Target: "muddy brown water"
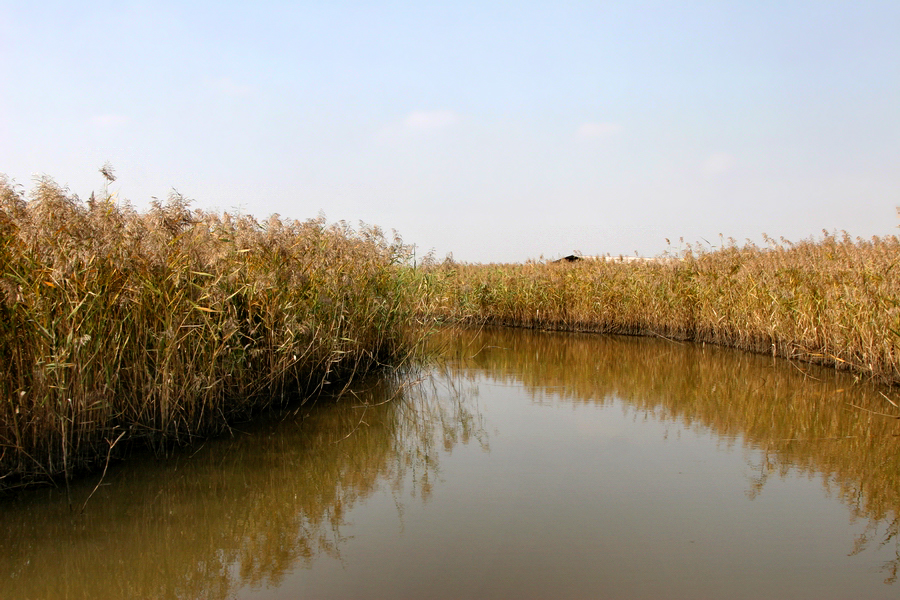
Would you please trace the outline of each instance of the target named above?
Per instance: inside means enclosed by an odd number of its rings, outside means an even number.
[[[898,598],[900,475],[900,426],[897,393],[830,370],[722,349],[654,339],[493,330],[444,333],[440,363],[409,375],[364,381],[336,403],[326,401],[244,427],[164,460],[136,457],[114,466],[81,512],[98,479],[81,480],[69,490],[41,489],[0,500],[0,598],[516,598]]]

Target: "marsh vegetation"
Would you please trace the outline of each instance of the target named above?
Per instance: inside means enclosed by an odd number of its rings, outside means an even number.
[[[107,191],[84,201],[45,177],[29,193],[0,178],[0,363],[7,367],[0,385],[0,488],[46,480],[102,465],[125,444],[138,441],[159,448],[223,431],[236,419],[269,408],[300,402],[373,369],[406,365],[428,327],[443,323],[504,325],[540,329],[641,335],[714,344],[851,370],[860,377],[891,384],[900,383],[900,280],[897,276],[900,242],[895,236],[865,240],[825,233],[822,239],[793,243],[769,239],[766,247],[724,241],[717,250],[688,246],[649,262],[617,260],[511,264],[415,263],[410,247],[374,227],[327,224],[324,218],[302,221],[192,210],[187,200],[176,193],[141,213]]]
[[[191,210],[185,198],[175,194],[142,213],[108,195],[84,202],[48,179],[41,179],[29,194],[0,179],[0,363],[6,367],[0,385],[0,479],[6,486],[73,473],[102,461],[119,441],[143,440],[155,447],[225,430],[233,419],[299,398],[386,364],[401,365],[411,348],[405,331],[411,319],[415,284],[402,267],[409,249],[398,239],[388,240],[378,228],[354,230],[345,224],[326,225],[324,218],[302,222],[272,217],[262,223],[251,217]]]
[[[887,383],[900,383],[900,241],[895,235],[866,240],[824,233],[822,239],[796,243],[768,238],[767,247],[724,241],[718,249],[708,249],[687,245],[679,251],[650,261],[586,260],[568,263],[533,262],[509,265],[474,265],[449,262],[433,267],[425,277],[428,302],[435,316],[451,322],[482,323],[555,330],[644,335],[722,345],[744,350],[828,365]]]

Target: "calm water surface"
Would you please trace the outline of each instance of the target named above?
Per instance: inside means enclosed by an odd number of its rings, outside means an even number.
[[[38,490],[0,501],[0,598],[876,598],[900,597],[897,509],[900,505],[900,412],[881,393],[897,401],[896,392],[854,382],[852,378],[826,370],[722,349],[646,339],[497,330],[447,335],[441,365],[416,376],[364,382],[336,403],[321,401],[271,421],[251,425],[166,460],[138,457],[114,467],[81,511],[97,480],[82,481],[70,491]]]

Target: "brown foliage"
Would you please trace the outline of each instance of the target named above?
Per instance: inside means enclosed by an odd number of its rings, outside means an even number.
[[[139,213],[109,196],[86,203],[45,177],[28,196],[0,178],[0,363],[7,366],[0,388],[0,477],[66,474],[102,458],[122,430],[129,439],[182,440],[222,429],[232,417],[287,400],[298,392],[306,394],[397,357],[408,349],[403,331],[409,320],[405,261],[408,250],[398,238],[389,243],[377,227],[355,231],[343,223],[327,226],[323,218],[301,222],[272,217],[263,223],[250,217],[192,211],[184,197],[174,193],[167,202],[155,202],[148,213]]]

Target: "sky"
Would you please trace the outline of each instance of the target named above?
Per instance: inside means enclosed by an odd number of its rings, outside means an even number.
[[[108,188],[140,210],[174,190],[193,200],[194,208],[305,220],[322,214],[330,221],[362,222],[396,231],[422,255],[472,262],[518,262],[573,253],[651,256],[681,248],[680,239],[713,248],[722,236],[762,243],[762,234],[797,241],[840,230],[863,238],[897,234],[900,173],[900,1],[552,1],[288,2],[52,1],[0,0],[0,172],[28,191],[36,176],[47,175],[83,199],[105,188],[100,166],[111,163],[118,179]]]

